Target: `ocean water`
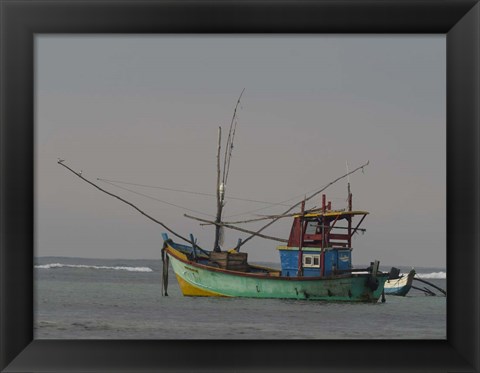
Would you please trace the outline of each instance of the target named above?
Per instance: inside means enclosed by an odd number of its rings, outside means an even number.
[[[446,296],[425,296],[422,292],[412,289],[406,297],[387,296],[385,303],[370,304],[336,303],[313,301],[258,299],[183,297],[172,270],[169,271],[168,297],[161,296],[161,260],[92,259],[55,257],[40,257],[35,259],[34,335],[36,339],[446,339]],[[446,274],[443,268],[415,268],[420,277],[446,290]],[[422,283],[414,282],[415,286],[424,287]],[[410,269],[400,267],[405,273]]]

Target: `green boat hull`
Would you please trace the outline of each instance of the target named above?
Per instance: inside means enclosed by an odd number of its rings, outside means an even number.
[[[387,274],[379,274],[373,281],[379,286],[371,286],[372,277],[370,273],[357,273],[320,278],[321,277],[284,277],[261,274],[244,273],[205,266],[188,260],[184,255],[171,247],[167,247],[166,251],[169,258],[183,294],[187,296],[214,296],[260,298],[294,299],[332,301],[361,302],[377,302],[381,295],[387,278]]]

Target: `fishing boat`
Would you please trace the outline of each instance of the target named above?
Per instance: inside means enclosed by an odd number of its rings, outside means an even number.
[[[385,294],[388,295],[405,296],[409,292],[412,287],[412,284],[416,273],[414,269],[411,269],[407,275],[402,275],[395,279],[389,279],[386,281],[384,286]]]
[[[170,262],[184,296],[208,296],[264,298],[300,299],[331,301],[366,302],[378,302],[389,274],[379,272],[379,262],[374,260],[368,268],[353,269],[351,259],[353,235],[360,230],[360,225],[369,212],[364,211],[344,210],[331,210],[331,203],[325,204],[325,195],[323,195],[323,207],[318,211],[293,215],[293,221],[287,245],[277,247],[280,257],[281,269],[273,269],[247,263],[247,253],[241,252],[236,248],[225,251],[206,251],[197,247],[191,235],[192,245],[179,244],[170,239],[166,233],[163,234],[164,244],[162,251],[164,262],[164,271],[168,271],[168,262]],[[352,223],[357,216],[361,219],[354,228]]]
[[[63,159],[58,159],[58,164],[97,189],[127,204],[187,244],[175,242],[166,233],[162,234],[164,242],[162,250],[163,269],[162,284],[162,294],[167,296],[168,272],[170,262],[184,296],[210,296],[322,300],[326,301],[377,302],[384,290],[384,285],[390,274],[379,271],[379,261],[373,261],[368,268],[353,269],[351,257],[353,236],[359,232],[366,232],[360,226],[369,212],[352,209],[352,195],[348,181],[348,206],[343,209],[334,210],[323,193],[321,208],[305,209],[306,203],[332,185],[367,166],[368,162],[349,172],[343,175],[292,206],[282,214],[258,218],[240,222],[222,222],[222,211],[225,204],[225,188],[227,184],[237,120],[237,111],[243,91],[235,107],[225,147],[223,162],[220,155],[221,149],[222,128],[218,128],[217,169],[217,211],[215,222],[184,215],[215,227],[215,240],[212,250],[205,250],[198,245],[192,234],[189,239],[179,234],[129,201],[104,189],[67,165]],[[269,268],[248,263],[248,253],[240,251],[241,247],[253,237],[272,239],[287,244],[277,247],[280,257],[281,269]],[[271,237],[261,233],[266,228],[278,220],[285,218],[294,218],[288,240],[276,237]],[[222,249],[225,228],[237,230],[251,235],[245,239],[239,240],[234,248],[227,250]],[[239,227],[238,224],[268,219],[270,222],[254,232]]]

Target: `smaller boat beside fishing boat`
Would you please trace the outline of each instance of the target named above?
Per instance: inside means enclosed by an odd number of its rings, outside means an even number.
[[[412,287],[413,280],[416,273],[414,269],[411,269],[407,275],[402,275],[392,279],[388,279],[385,283],[384,288],[385,294],[388,295],[405,296],[409,292]]]

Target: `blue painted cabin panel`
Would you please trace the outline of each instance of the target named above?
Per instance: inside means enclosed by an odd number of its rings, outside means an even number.
[[[341,249],[336,251],[338,251],[337,265],[339,266],[337,268],[340,270],[348,270],[352,268],[351,255],[351,249]]]
[[[326,248],[325,251],[325,275],[327,276],[333,273],[331,272],[336,269],[341,270],[346,270],[351,269],[351,249]],[[297,275],[298,265],[298,259],[299,253],[298,249],[290,248],[286,250],[279,249],[281,262],[282,276],[288,276],[292,277]],[[320,276],[320,266],[311,266],[304,265],[303,272],[305,276]],[[310,250],[305,247],[302,251],[304,257],[309,255],[316,256],[320,255],[321,251],[317,250]]]

